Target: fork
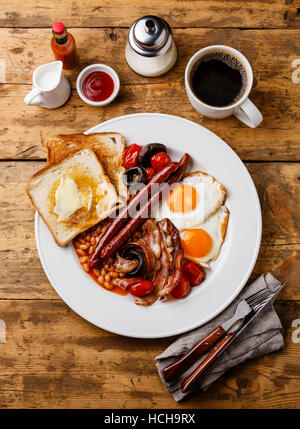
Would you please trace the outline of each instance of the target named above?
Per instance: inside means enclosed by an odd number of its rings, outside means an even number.
[[[173,378],[177,376],[190,366],[205,353],[219,340],[225,335],[228,330],[234,326],[239,320],[241,325],[245,317],[252,311],[257,311],[272,295],[266,287],[248,297],[240,302],[237,307],[234,316],[219,326],[194,346],[194,347],[175,362],[163,368],[162,373],[165,381],[169,381]]]

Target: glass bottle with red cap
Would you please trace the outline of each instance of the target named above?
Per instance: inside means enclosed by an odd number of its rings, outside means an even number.
[[[72,68],[76,65],[77,61],[77,57],[75,40],[73,36],[68,32],[66,28],[62,22],[54,22],[52,29],[53,36],[51,42],[51,47],[54,53],[56,60],[61,60],[63,63],[63,68],[68,69]]]

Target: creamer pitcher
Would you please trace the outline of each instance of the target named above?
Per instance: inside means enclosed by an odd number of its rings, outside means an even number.
[[[33,78],[33,89],[28,93],[24,99],[24,102],[29,105],[39,105],[45,108],[53,109],[61,106],[66,103],[70,95],[71,90],[69,81],[62,73],[62,68],[63,64],[62,61],[56,61],[40,66],[34,71]]]

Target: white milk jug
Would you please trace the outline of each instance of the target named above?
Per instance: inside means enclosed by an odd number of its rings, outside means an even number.
[[[40,66],[34,71],[33,78],[33,89],[28,93],[24,99],[25,103],[29,105],[39,105],[45,108],[53,109],[62,106],[69,98],[71,90],[69,81],[62,73],[62,68],[63,64],[62,61],[56,61]]]

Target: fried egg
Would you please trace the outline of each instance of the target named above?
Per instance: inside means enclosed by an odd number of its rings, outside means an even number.
[[[182,230],[180,233],[181,240],[184,251],[184,255],[186,258],[195,262],[206,268],[210,268],[208,262],[216,259],[219,255],[225,237],[229,215],[229,211],[225,206],[221,206],[216,213],[204,222],[191,229]]]
[[[183,180],[174,186],[168,194],[163,196],[163,200],[160,205],[154,208],[151,215],[157,220],[165,218],[169,218],[179,231],[190,228],[194,228],[206,221],[212,215],[219,209],[224,202],[226,194],[226,190],[222,184],[216,181],[214,177],[200,171],[196,171],[187,175]]]

